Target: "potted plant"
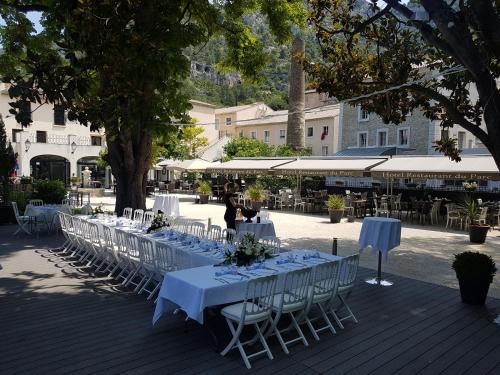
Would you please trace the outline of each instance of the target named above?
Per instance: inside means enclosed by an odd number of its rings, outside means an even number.
[[[469,221],[469,234],[470,242],[480,244],[484,243],[488,232],[490,228],[489,225],[479,224],[478,219],[480,210],[478,205],[474,199],[470,196],[465,199],[460,211],[463,218]]]
[[[329,194],[328,199],[326,202],[326,206],[328,209],[329,214],[331,223],[340,223],[341,219],[343,215],[345,206],[341,196],[339,195],[330,195]]]
[[[253,209],[259,212],[265,199],[266,199],[266,194],[262,185],[258,183],[251,185],[247,188],[247,189],[245,193],[246,197],[251,201],[251,205]]]
[[[197,193],[198,193],[200,198],[199,203],[202,204],[207,204],[208,202],[209,196],[212,195],[212,189],[210,184],[206,181],[202,181],[199,185],[197,189]]]
[[[71,184],[72,186],[72,190],[76,190],[77,188],[80,184],[80,180],[79,176],[77,176],[73,175],[70,179]]]
[[[455,270],[459,283],[461,298],[464,303],[475,305],[484,305],[488,292],[489,286],[492,281],[496,271],[495,263],[490,256],[477,252],[466,251],[455,255],[452,267]]]

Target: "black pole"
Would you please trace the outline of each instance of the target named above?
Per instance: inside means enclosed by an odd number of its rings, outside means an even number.
[[[378,255],[378,263],[377,280],[377,281],[380,286],[381,278],[381,266],[382,254],[379,250]]]
[[[338,238],[333,238],[332,251],[332,255],[337,255],[338,243]]]

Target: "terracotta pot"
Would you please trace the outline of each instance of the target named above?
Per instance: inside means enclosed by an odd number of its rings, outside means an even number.
[[[258,212],[260,212],[261,208],[263,204],[263,202],[255,201],[251,201],[251,204],[252,208]]]

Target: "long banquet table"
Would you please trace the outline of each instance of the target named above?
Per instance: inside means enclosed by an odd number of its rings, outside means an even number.
[[[274,274],[278,274],[278,291],[282,285],[287,272],[306,267],[314,267],[324,262],[341,260],[342,258],[338,256],[322,253],[320,258],[312,258],[304,261],[304,255],[314,253],[307,250],[297,250],[283,253],[277,258],[269,259],[264,262],[265,269],[255,269],[247,270],[243,267],[237,267],[238,274],[225,275],[221,276],[215,273],[221,272],[222,267],[206,266],[165,273],[153,318],[154,325],[164,312],[172,311],[180,307],[190,318],[204,324],[204,308],[240,301],[245,298],[246,285],[250,279]],[[294,263],[277,264],[291,257],[295,258]]]

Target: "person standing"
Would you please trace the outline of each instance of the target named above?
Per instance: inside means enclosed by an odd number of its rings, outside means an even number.
[[[241,208],[242,206],[236,203],[235,198],[235,194],[238,189],[238,185],[231,182],[227,182],[224,187],[224,202],[226,206],[226,210],[224,215],[224,219],[226,223],[226,227],[232,229],[236,230],[236,218],[237,208]]]

